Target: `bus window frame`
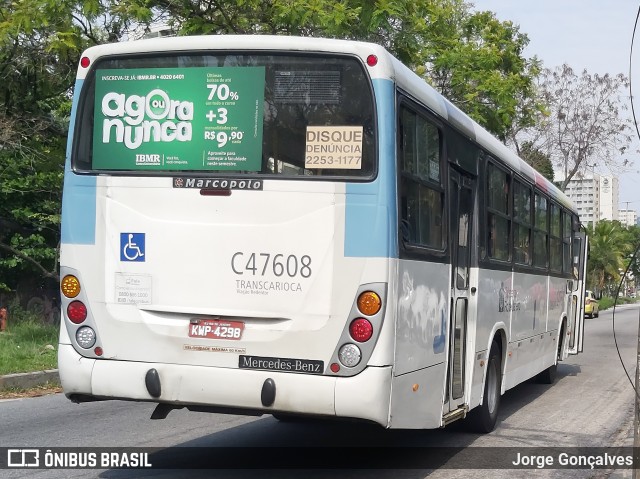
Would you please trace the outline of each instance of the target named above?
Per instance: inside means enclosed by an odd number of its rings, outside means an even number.
[[[310,181],[327,181],[336,182],[371,183],[377,180],[380,170],[380,161],[378,104],[372,78],[363,60],[356,54],[320,52],[312,51],[306,52],[283,50],[194,50],[153,51],[107,55],[100,57],[93,62],[83,81],[82,87],[78,97],[76,116],[73,126],[73,139],[70,158],[71,172],[78,175],[93,176],[172,178],[178,176],[185,178],[199,178],[220,177],[237,178],[241,175],[242,179]],[[90,131],[93,131],[93,108],[88,116],[86,102],[95,98],[95,76],[101,62],[117,59],[135,60],[137,59],[187,56],[202,57],[220,55],[275,56],[309,58],[318,57],[355,60],[367,81],[367,86],[372,101],[373,127],[372,141],[373,145],[373,168],[370,175],[357,177],[344,176],[298,175],[271,174],[237,171],[189,170],[102,170],[78,168],[76,159],[79,155],[80,145],[82,140],[92,142],[92,135],[80,135],[79,133],[87,128],[88,122]],[[90,144],[87,151],[92,152],[94,146]]]
[[[493,155],[483,150],[482,156],[483,160],[482,171],[483,169],[482,183],[484,219],[483,223],[485,227],[483,233],[484,259],[495,268],[499,269],[510,268],[513,262],[512,246],[513,240],[513,185],[513,174],[509,169],[502,165],[500,160]],[[504,259],[498,258],[490,255],[489,248],[491,229],[489,219],[492,214],[507,220],[508,226],[508,235],[507,246],[508,258]],[[505,174],[508,187],[507,200],[507,212],[506,214],[489,206],[490,202],[489,197],[489,171],[490,165]]]
[[[551,200],[543,191],[538,188],[534,187],[533,192],[533,211],[532,209],[533,216],[532,239],[533,242],[532,247],[532,268],[537,271],[545,271],[548,275],[550,272],[550,256],[549,258],[550,251],[549,247],[550,243],[550,205],[553,203],[557,205],[557,203]],[[535,236],[536,232],[545,234],[546,257],[545,266],[537,265],[535,260],[536,256],[536,249]],[[538,227],[536,203],[535,198],[538,196],[545,200],[546,204],[545,214],[546,218],[546,230],[543,230]]]
[[[533,236],[533,206],[534,190],[533,185],[528,182],[523,178],[514,175],[512,179],[512,218],[513,226],[512,230],[513,234],[512,249],[512,255],[514,263],[517,267],[524,268],[530,268],[532,264]],[[529,219],[528,223],[522,221],[520,218],[516,217],[515,209],[516,197],[516,183],[524,190],[528,191],[529,201],[529,212],[528,210]],[[528,245],[527,250],[525,253],[528,257],[527,262],[521,262],[516,258],[515,251],[517,247],[515,239],[515,231],[521,227],[528,229]]]
[[[562,274],[563,270],[563,256],[564,252],[563,227],[563,209],[561,205],[555,201],[551,200],[549,204],[550,206],[548,215],[549,227],[549,238],[548,242],[549,256],[549,270],[551,274]],[[553,240],[557,241],[559,244],[559,250],[556,250],[555,254],[558,255],[559,263],[559,268],[554,267],[553,260],[552,246]],[[554,225],[554,211],[557,211],[558,219],[558,233],[556,236],[553,231]]]
[[[427,108],[404,92],[398,90],[396,96],[396,108],[395,119],[397,132],[396,133],[396,203],[398,220],[397,233],[399,248],[399,258],[442,263],[447,263],[449,259],[448,237],[449,233],[449,222],[447,218],[447,213],[449,206],[446,183],[448,176],[447,169],[442,165],[445,165],[446,152],[445,125],[443,121],[431,112]],[[442,196],[442,248],[435,248],[430,246],[407,242],[402,236],[402,207],[401,203],[403,174],[411,179],[417,179],[417,177],[404,174],[403,169],[401,115],[404,107],[416,115],[420,115],[425,120],[437,128],[439,133],[439,160],[440,176],[439,189],[434,188],[435,182],[428,184],[432,189],[439,192]]]

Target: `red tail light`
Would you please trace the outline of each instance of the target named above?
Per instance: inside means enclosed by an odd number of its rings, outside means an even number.
[[[353,321],[350,325],[349,330],[351,336],[355,341],[360,342],[365,342],[369,340],[372,336],[373,332],[373,327],[371,323],[366,319],[362,318],[358,318]]]
[[[78,301],[72,301],[67,308],[67,315],[70,321],[76,324],[80,324],[86,319],[87,315],[87,308],[82,302]]]

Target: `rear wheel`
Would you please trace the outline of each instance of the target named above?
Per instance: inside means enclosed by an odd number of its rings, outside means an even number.
[[[493,431],[495,427],[497,420],[500,401],[501,385],[501,354],[500,347],[496,341],[492,341],[487,368],[484,388],[483,403],[471,411],[468,417],[468,423],[471,429],[477,432],[486,433]]]
[[[558,348],[557,352],[556,363],[546,369],[540,373],[535,377],[536,382],[543,384],[554,384],[557,374],[557,362],[561,360],[562,344],[562,340],[565,336],[565,322],[563,322],[560,331],[560,335],[558,339]]]
[[[536,382],[543,384],[554,384],[557,374],[557,364],[554,364],[543,371],[536,376]]]

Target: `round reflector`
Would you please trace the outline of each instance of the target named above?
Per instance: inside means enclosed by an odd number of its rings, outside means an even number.
[[[80,324],[86,319],[87,315],[87,308],[82,302],[78,301],[72,301],[67,308],[67,315],[70,321],[76,324]]]
[[[372,54],[367,57],[367,65],[371,67],[377,65],[378,59],[376,55],[375,55]]]
[[[84,68],[88,68],[91,62],[89,58],[87,57],[82,57],[80,63],[80,65]]]
[[[358,298],[357,304],[359,311],[363,314],[370,316],[377,314],[380,310],[381,306],[381,300],[378,294],[374,292],[370,291],[363,292]]]
[[[361,351],[356,345],[348,343],[342,346],[339,351],[339,359],[342,364],[347,367],[354,367],[358,365],[361,359]]]
[[[372,337],[373,331],[373,327],[371,323],[366,319],[362,318],[358,318],[351,322],[349,329],[350,335],[354,340],[362,343],[368,341]]]
[[[330,370],[334,373],[338,373],[340,371],[340,367],[338,363],[332,363],[330,366]]]
[[[79,293],[81,288],[80,287],[79,281],[75,276],[71,275],[66,275],[61,282],[61,291],[65,297],[72,298],[76,297]]]
[[[87,349],[91,348],[95,344],[96,340],[96,335],[94,330],[89,327],[85,326],[78,329],[76,333],[76,339],[80,347]]]
[[[98,356],[102,356],[103,354],[103,349],[101,347],[97,347],[94,349],[94,353]]]

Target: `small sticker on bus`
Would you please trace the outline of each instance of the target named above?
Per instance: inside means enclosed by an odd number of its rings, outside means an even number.
[[[187,351],[191,351],[202,352],[200,351],[209,352],[231,353],[236,354],[246,354],[246,348],[227,347],[213,346],[203,345],[199,345],[183,344],[183,350]]]
[[[305,168],[312,169],[362,169],[363,126],[308,126],[306,132],[305,159]]]
[[[121,273],[115,273],[115,302],[118,304],[150,304],[152,296],[152,277],[149,275]]]

